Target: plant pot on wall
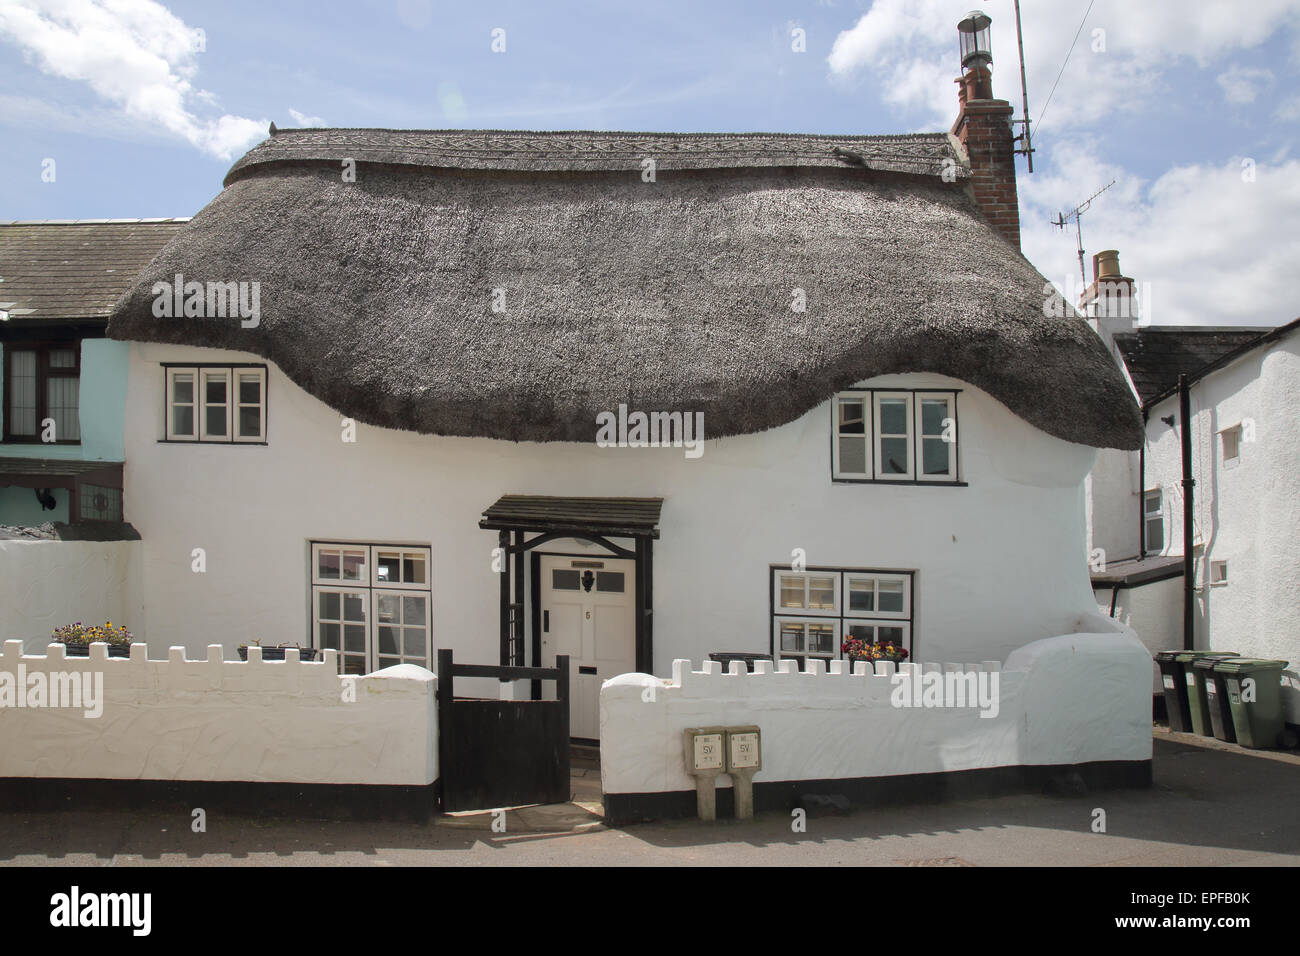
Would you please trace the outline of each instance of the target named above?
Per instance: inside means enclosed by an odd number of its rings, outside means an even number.
[[[315,661],[319,653],[317,648],[293,645],[273,647],[261,647],[263,661],[285,661],[285,651],[292,649],[300,650],[300,661]],[[239,645],[238,652],[241,660],[247,661],[249,645]]]
[[[89,644],[71,643],[64,644],[66,657],[89,657]],[[130,658],[130,645],[108,644],[108,657],[113,658]]]

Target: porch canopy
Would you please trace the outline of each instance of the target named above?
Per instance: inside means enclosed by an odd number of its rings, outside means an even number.
[[[93,516],[103,518],[105,512],[116,512],[116,517],[120,519],[120,497],[123,486],[123,463],[116,462],[18,457],[0,457],[0,486],[8,486],[41,489],[65,488],[69,493],[69,523],[75,524],[83,518],[83,487],[88,495],[84,502]],[[94,496],[107,494],[117,501],[94,500]]]
[[[479,528],[498,531],[502,559],[500,592],[501,626],[500,664],[519,667],[525,664],[524,644],[525,596],[524,554],[552,540],[572,538],[593,542],[617,557],[635,560],[636,614],[635,629],[637,671],[651,674],[653,663],[652,638],[652,542],[660,536],[658,526],[663,498],[572,497],[504,495],[484,511]],[[540,632],[534,622],[532,655],[535,663],[540,663]],[[632,549],[614,543],[611,538],[633,538]],[[538,599],[534,588],[534,606]]]

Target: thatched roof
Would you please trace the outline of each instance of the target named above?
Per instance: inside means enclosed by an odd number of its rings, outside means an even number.
[[[263,355],[321,401],[362,422],[429,433],[543,441],[593,441],[596,414],[624,404],[645,411],[703,411],[706,437],[753,432],[789,422],[855,381],[891,372],[942,372],[983,388],[1031,423],[1063,440],[1135,449],[1143,436],[1138,411],[1122,375],[1095,334],[1080,320],[1044,316],[1044,278],[984,220],[961,183],[945,182],[944,168],[964,171],[964,157],[948,135],[877,137],[301,130],[280,132],[236,163],[220,193],[147,268],[109,320],[112,337],[245,350]],[[178,274],[191,281],[259,281],[262,322],[251,329],[232,319],[154,318],[151,287]],[[655,182],[644,182],[642,160],[656,159]],[[340,175],[346,158],[356,159],[356,182]],[[806,298],[806,311],[791,310],[798,288]]]

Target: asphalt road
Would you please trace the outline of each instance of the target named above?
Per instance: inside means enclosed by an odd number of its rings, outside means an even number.
[[[504,833],[492,832],[489,817],[443,819],[427,824],[294,820],[208,815],[206,833],[192,833],[188,814],[158,810],[56,810],[32,813],[0,813],[0,865],[183,866],[398,866],[681,865],[1128,866],[1294,865],[1300,857],[1300,758],[1290,754],[1252,755],[1232,749],[1189,745],[1173,735],[1156,733],[1153,788],[1072,796],[1024,795],[958,802],[857,810],[847,815],[810,816],[805,833],[794,832],[788,815],[769,812],[748,823],[677,821],[610,830],[577,806],[548,815],[508,816]],[[1097,809],[1105,812],[1105,832],[1093,832]]]

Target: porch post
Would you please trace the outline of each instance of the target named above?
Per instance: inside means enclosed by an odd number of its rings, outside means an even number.
[[[637,671],[648,674],[653,672],[653,639],[652,610],[653,606],[652,541],[649,536],[638,536],[635,543],[636,615],[635,624],[636,662]]]
[[[502,529],[499,533],[499,545],[502,564],[500,574],[500,664],[504,666],[509,665],[510,617],[510,594],[511,562],[509,552],[509,533]]]
[[[525,592],[524,551],[524,532],[518,529],[514,535],[515,552],[513,573],[514,577],[514,597],[512,647],[511,646],[512,663],[517,666],[526,666],[524,642],[525,626],[524,618]]]

